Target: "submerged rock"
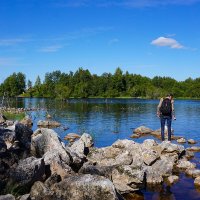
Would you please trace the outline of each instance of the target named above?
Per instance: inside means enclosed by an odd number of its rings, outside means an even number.
[[[50,120],[44,121],[46,120],[39,120],[37,124],[38,127],[43,128],[50,128],[59,127],[62,125],[60,123],[55,121]]]

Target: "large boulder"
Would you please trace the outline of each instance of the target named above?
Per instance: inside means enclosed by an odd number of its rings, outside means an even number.
[[[141,169],[136,169],[133,167],[129,165],[123,165],[117,167],[112,170],[112,180],[115,187],[120,193],[129,193],[140,189],[144,184],[145,172]]]
[[[80,138],[80,139],[76,141],[69,147],[67,148],[71,149],[69,150],[75,153],[80,157],[84,158],[89,152],[89,150],[93,145],[94,143],[92,138],[89,134],[85,133],[83,133],[83,134]]]
[[[69,177],[58,183],[53,185],[50,189],[40,182],[36,182],[31,189],[30,195],[31,199],[44,200],[42,199],[51,200],[63,199],[70,200],[89,200],[87,199],[94,200],[118,200],[117,194],[115,190],[115,188],[113,184],[110,180],[100,176],[87,174],[85,175],[73,176]]]
[[[57,173],[63,180],[66,176],[67,177],[72,174],[74,174],[74,172],[69,165],[71,161],[70,162],[70,158],[66,152],[61,152],[56,149],[55,150],[51,150],[46,152],[43,157],[45,164],[45,166],[49,166],[49,167],[51,174]]]
[[[34,157],[30,157],[23,160],[20,160],[20,161],[17,166],[13,166],[10,171],[10,177],[12,181],[10,183],[12,187],[16,189],[25,188],[30,188],[35,181],[39,181],[39,180],[43,181],[45,178],[45,165],[44,160],[40,158],[38,159]]]
[[[43,156],[46,152],[51,151],[57,150],[58,151],[62,154],[64,155],[66,154],[65,147],[58,135],[54,130],[45,128],[40,128],[42,129],[37,129],[34,133],[32,137],[31,146],[31,150],[32,154],[36,156],[37,157],[43,157]]]
[[[91,162],[95,163],[101,166],[108,166],[123,165],[127,165],[131,164],[133,159],[132,158],[131,154],[125,149],[116,148],[110,147],[106,147],[102,148],[95,148],[91,150],[87,157],[87,159]]]

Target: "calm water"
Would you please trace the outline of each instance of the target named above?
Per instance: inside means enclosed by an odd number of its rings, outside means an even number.
[[[156,108],[160,100],[125,99],[94,99],[80,100],[73,99],[66,102],[61,102],[49,99],[34,98],[30,99],[26,98],[27,99],[18,99],[17,106],[20,107],[37,107],[45,110],[39,110],[31,113],[34,122],[33,131],[37,128],[36,124],[39,119],[45,119],[45,114],[48,112],[53,118],[53,120],[60,122],[62,127],[55,129],[62,139],[63,139],[66,134],[71,133],[76,133],[81,134],[85,132],[91,134],[94,138],[96,147],[102,147],[110,145],[118,139],[131,139],[130,136],[134,129],[142,125],[146,126],[154,130],[160,128],[159,120],[156,116]],[[200,101],[196,100],[175,100],[175,111],[177,120],[173,122],[172,126],[174,130],[174,134],[178,136],[182,136],[188,139],[192,138],[198,141],[198,145],[200,145],[200,125],[199,121],[200,111]],[[200,199],[200,192],[194,188],[193,179],[184,176],[184,174],[180,174],[180,181],[170,188],[169,188],[164,185],[156,190],[150,190],[142,191],[143,193],[144,199]],[[196,157],[193,161],[197,164],[197,168],[200,168],[199,161],[200,163],[200,158],[199,153],[195,153]],[[145,139],[154,137],[144,137],[146,138],[133,139],[138,142],[142,142]],[[69,129],[64,131],[63,127],[68,127]],[[185,144],[185,148],[189,145]]]

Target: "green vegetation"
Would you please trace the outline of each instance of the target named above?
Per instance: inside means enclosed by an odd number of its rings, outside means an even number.
[[[3,115],[9,120],[19,120],[19,121],[23,119],[25,116],[25,112],[17,113],[7,112],[3,112]]]
[[[46,97],[55,98],[63,100],[69,98],[77,98],[100,97],[110,98],[111,97],[133,97],[154,98],[158,98],[165,95],[170,92],[173,93],[176,98],[200,98],[200,78],[193,79],[189,78],[181,82],[169,77],[164,77],[156,76],[150,80],[150,78],[135,74],[131,74],[128,72],[123,73],[123,71],[119,68],[117,68],[114,74],[108,73],[104,73],[99,76],[95,74],[91,74],[89,70],[85,70],[80,67],[74,74],[73,72],[67,73],[63,73],[57,70],[50,73],[46,73],[43,83],[38,75],[34,85],[29,79],[26,84],[25,74],[20,73],[14,73],[6,79],[0,86],[0,96],[3,96],[5,92],[11,97],[21,96],[24,97]]]

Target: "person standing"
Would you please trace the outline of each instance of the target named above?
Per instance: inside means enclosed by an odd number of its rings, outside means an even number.
[[[161,127],[161,138],[163,142],[165,139],[165,135],[164,131],[165,127],[165,123],[167,122],[168,134],[168,141],[171,141],[171,127],[172,119],[175,120],[176,120],[174,107],[174,103],[173,96],[172,94],[168,94],[165,98],[161,98],[159,103],[157,107],[157,115],[160,119]]]

